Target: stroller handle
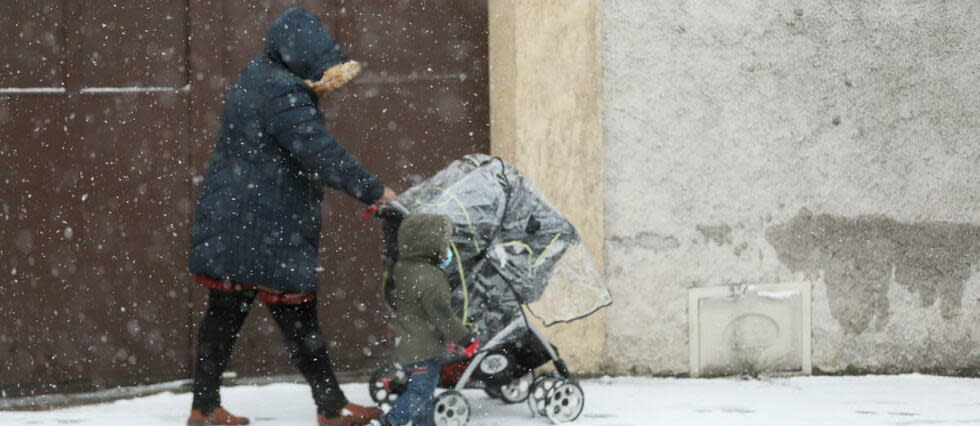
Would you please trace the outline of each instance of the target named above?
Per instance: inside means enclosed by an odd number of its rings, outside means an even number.
[[[391,201],[383,204],[374,204],[364,210],[361,215],[363,220],[367,220],[374,216],[383,219],[404,219],[409,214],[409,210],[404,205],[397,201]]]
[[[385,219],[395,218],[396,219],[402,219],[409,215],[409,211],[403,204],[396,200],[382,204],[379,206],[375,214],[378,217]]]

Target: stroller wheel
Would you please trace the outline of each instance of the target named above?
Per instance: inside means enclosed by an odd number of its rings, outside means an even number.
[[[542,376],[535,379],[530,388],[529,395],[527,399],[529,407],[533,415],[537,415],[546,416],[546,407],[551,391],[560,380],[551,376]]]
[[[456,391],[445,391],[434,399],[434,422],[436,426],[464,426],[468,421],[470,414],[470,408],[467,400],[462,394]]]
[[[546,404],[546,414],[549,419],[556,423],[562,423],[571,422],[577,419],[584,409],[584,392],[578,384],[572,381],[562,381],[553,388]]]
[[[485,388],[484,389],[485,392],[490,398],[495,399],[502,399],[503,396],[501,392],[501,388],[499,387],[493,386],[489,386]]]
[[[509,383],[499,388],[500,398],[503,401],[509,404],[513,404],[523,402],[528,399],[531,392],[531,388],[535,381],[534,373],[529,373],[524,376]]]
[[[368,384],[369,388],[369,394],[373,401],[381,408],[386,411],[390,410],[394,403],[402,392],[407,388],[407,382],[408,378],[404,371],[391,364],[385,364],[374,371]]]

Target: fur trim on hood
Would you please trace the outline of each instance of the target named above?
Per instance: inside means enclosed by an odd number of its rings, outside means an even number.
[[[306,80],[306,83],[320,96],[330,93],[346,85],[360,74],[363,68],[359,62],[351,60],[347,62],[329,67],[318,81]]]

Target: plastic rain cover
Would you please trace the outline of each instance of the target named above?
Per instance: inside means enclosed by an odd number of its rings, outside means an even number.
[[[473,154],[459,159],[434,176],[402,193],[398,199],[410,212],[447,215],[455,226],[452,244],[456,259],[447,272],[453,291],[453,306],[468,325],[481,336],[492,336],[520,315],[521,303],[528,303],[530,312],[548,325],[582,318],[611,303],[612,299],[575,229],[567,219],[550,205],[515,167],[498,158],[482,154]]]

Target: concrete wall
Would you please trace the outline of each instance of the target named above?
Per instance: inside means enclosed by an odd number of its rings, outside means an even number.
[[[603,31],[605,252],[607,278],[618,300],[607,312],[605,361],[612,372],[684,374],[688,368],[686,293],[692,287],[804,279],[812,282],[813,358],[817,371],[885,371],[937,370],[950,373],[980,366],[980,277],[976,274],[980,253],[980,143],[980,91],[976,72],[980,67],[980,4],[972,0],[935,1],[797,0],[608,0],[602,3]]]
[[[576,226],[601,270],[604,241],[603,226],[603,177],[601,103],[601,62],[599,0],[490,0],[489,5],[490,22],[491,128],[492,151],[521,168],[556,207],[565,213]],[[605,310],[571,324],[552,326],[545,330],[571,367],[579,372],[599,372],[602,368],[605,329],[604,322]]]

